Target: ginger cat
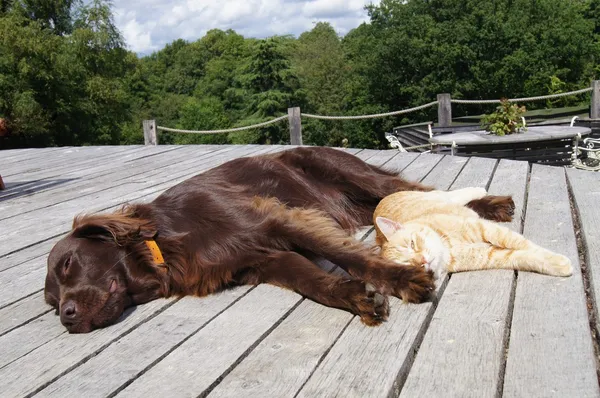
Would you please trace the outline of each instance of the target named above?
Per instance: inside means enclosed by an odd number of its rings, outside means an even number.
[[[452,191],[403,191],[385,197],[378,205],[373,215],[376,232],[376,244],[381,247],[381,256],[401,264],[410,264],[425,267],[434,271],[436,278],[447,272],[454,272],[489,269],[506,269],[535,272],[556,276],[570,276],[573,270],[571,261],[566,257],[536,245],[521,235],[502,225],[480,218],[477,213],[465,206],[470,200],[479,199],[488,194],[484,188],[465,188]]]

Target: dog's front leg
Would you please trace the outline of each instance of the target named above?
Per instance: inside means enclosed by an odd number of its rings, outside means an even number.
[[[387,298],[377,290],[375,286],[358,279],[343,277],[328,273],[320,268],[307,258],[295,252],[285,251],[269,255],[266,260],[242,272],[238,278],[239,282],[248,284],[267,283],[290,289],[314,301],[327,306],[347,310],[361,317],[361,321],[367,325],[372,326],[378,325],[388,317],[389,306]]]

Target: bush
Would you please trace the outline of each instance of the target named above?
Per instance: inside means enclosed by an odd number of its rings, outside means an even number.
[[[499,136],[503,136],[509,134],[513,134],[521,132],[526,129],[522,116],[526,111],[525,105],[520,107],[515,104],[511,104],[508,100],[503,98],[500,105],[496,109],[496,111],[482,118],[482,127],[491,133]]]

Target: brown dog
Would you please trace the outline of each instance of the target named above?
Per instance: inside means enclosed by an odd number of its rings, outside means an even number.
[[[387,295],[393,295],[411,303],[426,300],[434,286],[431,273],[419,268],[400,266],[378,256],[363,244],[353,239],[350,233],[358,226],[370,224],[374,208],[384,196],[400,190],[427,190],[431,188],[403,180],[395,174],[367,164],[356,157],[332,148],[304,147],[269,155],[236,159],[176,185],[150,203],[129,205],[116,213],[75,217],[72,232],[56,244],[49,255],[45,291],[45,300],[54,307],[70,333],[86,332],[115,323],[127,307],[162,297],[189,295],[203,296],[233,285],[268,283],[291,289],[322,304],[347,310],[360,316],[365,325],[376,325],[388,317]],[[503,221],[511,218],[514,205],[511,198],[488,196],[469,205],[485,217]],[[339,265],[352,276],[347,278],[325,272],[307,258],[313,255],[322,256]]]

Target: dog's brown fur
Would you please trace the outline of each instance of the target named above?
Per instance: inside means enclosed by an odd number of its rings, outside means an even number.
[[[57,309],[63,323],[70,332],[85,332],[114,323],[128,306],[144,303],[160,297],[191,295],[203,296],[233,285],[269,283],[291,289],[322,304],[347,310],[359,315],[365,324],[376,325],[388,317],[387,295],[391,294],[411,303],[425,301],[434,287],[431,273],[419,268],[397,265],[373,253],[371,249],[353,239],[350,233],[359,226],[370,224],[374,209],[383,197],[400,190],[428,190],[432,188],[403,180],[395,174],[367,164],[356,157],[332,148],[303,147],[271,155],[236,159],[176,185],[150,203],[129,205],[116,213],[75,217],[72,232],[56,244],[49,256],[45,293],[46,301]],[[511,198],[489,197],[469,205],[489,218],[505,218],[512,205]],[[308,259],[315,255],[322,256],[337,264],[350,274],[350,278],[327,273]],[[145,243],[146,239],[154,239],[162,251],[166,265],[155,265]]]

